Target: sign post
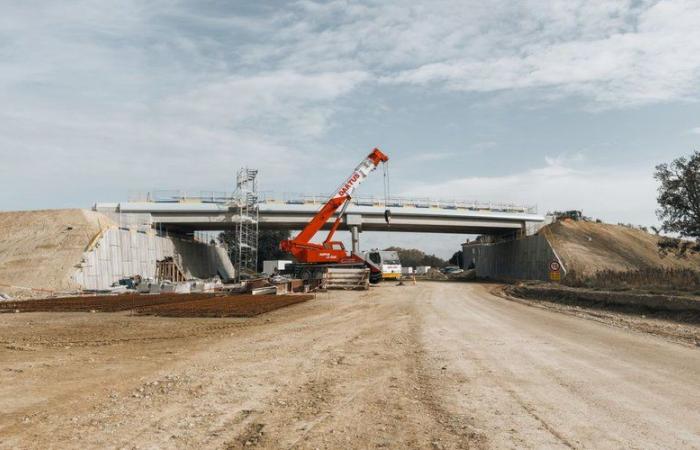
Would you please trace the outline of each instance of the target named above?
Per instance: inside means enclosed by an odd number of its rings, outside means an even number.
[[[549,275],[550,281],[560,281],[561,279],[561,264],[557,261],[555,260],[550,262],[549,267]]]

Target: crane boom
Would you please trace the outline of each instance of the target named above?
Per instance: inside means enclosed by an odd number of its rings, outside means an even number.
[[[353,193],[356,189],[380,163],[388,161],[388,157],[376,147],[355,169],[352,173],[300,233],[294,239],[281,241],[280,248],[284,251],[289,252],[301,263],[355,263],[363,261],[359,255],[347,255],[343,243],[331,240],[338,227]],[[324,242],[320,244],[310,242],[317,233],[325,226],[328,221],[342,206],[342,209]]]

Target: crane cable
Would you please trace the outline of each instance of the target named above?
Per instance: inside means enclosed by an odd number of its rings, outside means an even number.
[[[387,224],[387,228],[390,229],[391,214],[391,210],[389,209],[390,195],[390,187],[389,170],[388,161],[383,163],[384,177],[384,192],[385,210],[384,217],[385,215],[385,220]]]

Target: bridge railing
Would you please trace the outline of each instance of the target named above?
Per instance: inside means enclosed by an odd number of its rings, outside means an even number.
[[[129,192],[129,202],[144,202],[167,203],[228,203],[235,199],[233,192],[219,191],[197,191],[197,192],[177,190],[156,190],[151,192],[133,191]]]
[[[375,196],[358,196],[351,199],[351,204],[359,206],[370,206],[384,208],[414,208],[460,210],[504,212],[528,214],[537,214],[537,206],[503,202],[488,202],[472,200],[419,198],[393,197],[386,201],[383,197]],[[184,203],[208,203],[223,204],[232,202],[235,198],[234,193],[223,191],[207,191],[191,192],[176,190],[158,190],[150,192],[129,192],[129,202]],[[259,203],[265,204],[316,205],[322,205],[328,200],[329,196],[324,194],[318,194],[259,192]]]
[[[375,196],[358,196],[351,199],[351,204],[359,206],[366,206],[400,208],[453,209],[465,209],[475,211],[514,212],[514,213],[537,214],[537,207],[533,205],[520,205],[515,203],[495,202],[487,202],[471,200],[418,198],[398,197],[393,197],[386,201],[383,197]],[[315,195],[296,193],[265,193],[260,196],[260,203],[304,204],[323,205],[328,199],[328,195],[319,194]]]

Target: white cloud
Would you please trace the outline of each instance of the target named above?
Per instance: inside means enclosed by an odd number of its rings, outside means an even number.
[[[437,161],[441,161],[453,158],[456,154],[452,152],[441,152],[427,151],[409,157],[406,159],[412,163],[419,163]]]
[[[85,199],[116,199],[130,188],[173,187],[230,188],[234,168],[246,164],[262,168],[264,176],[300,190],[316,189],[298,174],[312,163],[344,172],[357,158],[338,154],[327,158],[328,147],[319,144],[334,124],[339,110],[353,109],[348,115],[382,123],[384,136],[374,130],[352,130],[358,136],[336,144],[341,149],[378,138],[390,140],[408,126],[400,103],[429,104],[436,90],[501,93],[535,104],[540,99],[579,95],[605,107],[659,102],[695,100],[700,88],[700,3],[690,0],[634,0],[484,1],[470,0],[327,2],[304,1],[289,3],[275,9],[250,3],[246,7],[263,9],[257,14],[241,14],[235,1],[216,10],[165,0],[146,4],[135,0],[78,2],[5,2],[0,20],[0,178],[15,189],[0,189],[0,207],[86,205]],[[616,211],[608,199],[620,199],[621,219],[634,211],[649,212],[650,175],[645,172],[581,169],[577,158],[555,157],[542,167],[521,175],[457,180],[418,189],[420,195],[455,196],[536,202],[547,198],[544,208],[575,207],[606,213]],[[498,159],[514,156],[497,154],[498,133],[487,133],[472,144],[466,136],[463,145],[473,158],[481,152]],[[364,102],[375,98],[353,98],[365,86],[380,92],[378,103],[391,100],[392,111],[377,119],[364,109]],[[460,148],[445,135],[457,136],[462,123],[458,120],[448,134],[435,125],[435,148]],[[407,150],[405,161],[450,160],[447,152],[413,157]],[[416,95],[386,91],[418,87]],[[604,198],[603,207],[591,199]]]
[[[361,71],[266,70],[237,65],[231,53],[245,45],[244,41],[226,45],[238,29],[246,33],[268,30],[279,18],[207,15],[205,10],[188,11],[185,6],[166,1],[145,6],[135,1],[96,4],[88,2],[45,4],[38,8],[23,4],[7,5],[0,20],[0,160],[0,180],[17,187],[21,195],[10,189],[0,189],[0,208],[89,205],[92,200],[116,200],[130,189],[172,188],[193,189],[232,189],[234,169],[243,165],[264,167],[264,178],[281,183],[298,181],[298,170],[312,161],[315,153],[301,150],[331,127],[337,101],[368,77]],[[196,33],[182,24],[197,28]]]
[[[349,3],[342,1],[297,3],[303,12],[299,18],[276,33],[279,39],[254,49],[259,61],[275,61],[276,67],[311,68],[318,70],[360,70],[374,73],[380,80],[388,83],[443,86],[448,90],[475,92],[494,92],[506,90],[549,89],[545,94],[535,93],[540,100],[572,95],[582,97],[603,108],[680,100],[696,100],[700,89],[700,3],[694,0],[595,1],[581,0],[497,2],[432,0],[412,2],[410,6],[398,1]]]
[[[696,134],[700,135],[700,127],[696,127],[689,130],[689,133],[692,134]]]
[[[252,127],[264,133],[274,130],[277,135],[291,134],[295,136],[315,137],[320,135],[327,129],[329,120],[334,111],[330,103],[349,92],[368,78],[367,74],[359,71],[337,72],[326,72],[307,74],[290,71],[278,71],[274,72],[264,72],[249,76],[230,76],[198,87],[183,95],[167,100],[166,105],[171,106],[190,117],[194,114],[201,120],[218,123],[224,126]]]
[[[656,185],[651,170],[611,168],[577,168],[574,159],[563,157],[553,157],[546,160],[544,166],[521,173],[503,176],[459,178],[435,184],[420,184],[401,194],[408,196],[440,198],[455,198],[484,201],[505,202],[512,202],[524,205],[537,204],[540,213],[557,210],[581,209],[587,215],[613,222],[623,221],[643,225],[657,223],[654,212],[656,208]]]

